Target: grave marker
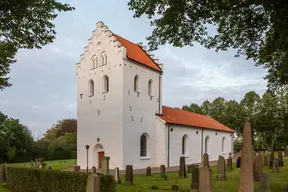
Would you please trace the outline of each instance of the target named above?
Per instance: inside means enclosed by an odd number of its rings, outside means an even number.
[[[126,184],[128,184],[133,185],[134,181],[133,180],[133,165],[126,165],[126,172],[125,177],[126,181],[125,179]]]
[[[226,180],[226,170],[225,159],[224,157],[219,155],[217,165],[217,171],[216,180],[218,181],[222,181]]]

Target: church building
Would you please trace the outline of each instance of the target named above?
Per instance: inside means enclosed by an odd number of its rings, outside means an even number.
[[[163,164],[167,166],[178,166],[180,156],[184,156],[187,164],[200,163],[204,153],[208,153],[210,161],[217,160],[219,155],[228,158],[228,153],[233,152],[233,135],[234,131],[210,117],[162,105],[162,77],[164,73],[163,65],[140,43],[136,44],[115,34],[106,27],[103,22],[97,22],[96,30],[92,32],[92,38],[88,40],[88,46],[84,48],[84,53],[80,57],[80,62],[76,64],[77,88],[77,118],[78,122],[77,139],[77,163],[82,169],[86,169],[88,163],[89,170],[93,167],[102,168],[100,159],[104,156],[110,156],[110,168],[118,167],[123,171],[127,165],[132,165],[136,169],[151,167],[158,167]]]

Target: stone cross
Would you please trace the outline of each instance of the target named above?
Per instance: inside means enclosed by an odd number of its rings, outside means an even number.
[[[284,166],[283,155],[282,151],[278,151],[278,163],[279,167],[283,167]]]
[[[190,192],[198,192],[199,188],[199,166],[197,165],[191,165],[192,180],[190,188]]]
[[[263,171],[262,162],[262,157],[263,156],[259,155],[255,158],[255,164],[254,175],[253,173],[254,177],[254,180],[255,182],[259,182],[260,180],[261,175]]]
[[[110,157],[106,156],[105,156],[103,157],[102,158],[102,164],[101,173],[105,175],[109,174],[109,163]]]
[[[273,163],[273,167],[272,172],[274,173],[278,173],[279,172],[279,168],[278,159],[276,158],[274,158]]]
[[[100,176],[99,176],[96,174],[92,174],[88,176],[87,181],[87,185],[86,192],[100,192]]]
[[[222,181],[226,180],[226,171],[225,158],[223,156],[219,155],[217,165],[217,171],[216,180],[218,181]]]
[[[211,192],[212,190],[212,172],[211,168],[207,166],[204,166],[200,168],[199,173],[199,192]]]
[[[149,165],[146,169],[146,176],[151,176],[151,167]]]
[[[179,169],[180,167],[179,173],[179,177],[182,178],[186,178],[187,177],[186,172],[185,158],[186,157],[182,156],[180,158],[180,162]]]
[[[211,167],[209,165],[209,157],[207,153],[204,153],[203,158],[203,166]]]
[[[238,190],[238,192],[252,192],[254,191],[253,174],[253,165],[252,150],[252,146],[251,127],[250,120],[248,119],[246,119],[244,124],[243,133],[242,151],[241,156],[240,178],[240,182]]]
[[[115,169],[115,180],[117,184],[121,184],[120,176],[119,172],[119,168],[117,166]]]
[[[92,168],[92,172],[95,173],[96,173],[96,167],[94,165]]]
[[[126,165],[126,172],[125,177],[126,181],[125,179],[126,184],[128,184],[133,185],[134,181],[133,180],[133,165]]]
[[[240,168],[241,164],[241,157],[238,157],[236,161],[236,168]]]
[[[164,176],[166,172],[165,171],[165,165],[161,165],[160,168],[160,176],[163,177]]]
[[[264,166],[268,166],[268,157],[266,153],[264,156]]]
[[[270,192],[270,184],[269,177],[268,173],[262,173],[260,179],[259,189],[258,192]]]
[[[31,168],[34,168],[34,163],[35,162],[31,161]]]

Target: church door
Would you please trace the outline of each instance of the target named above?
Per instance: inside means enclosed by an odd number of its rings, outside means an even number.
[[[98,168],[101,169],[102,167],[102,157],[104,157],[104,152],[102,151],[103,152],[98,152]]]

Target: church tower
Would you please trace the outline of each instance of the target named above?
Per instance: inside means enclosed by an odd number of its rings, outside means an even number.
[[[137,44],[131,42],[111,32],[102,22],[98,22],[96,26],[96,30],[92,32],[92,38],[88,40],[88,46],[84,48],[84,53],[80,57],[80,62],[76,66],[78,105],[77,117],[78,121],[77,140],[77,164],[81,166],[81,169],[86,169],[88,159],[88,168],[91,169],[93,165],[97,168],[101,168],[101,163],[100,159],[104,156],[110,156],[110,168],[117,167],[124,170],[126,165],[131,164],[136,168],[142,168],[148,166],[155,166],[156,160],[156,136],[156,114],[162,114],[162,65],[158,64],[158,60],[151,55],[141,43]]]

